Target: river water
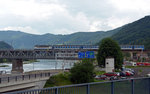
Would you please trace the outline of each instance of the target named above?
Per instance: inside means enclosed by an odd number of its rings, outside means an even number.
[[[38,59],[40,60],[36,60],[39,62],[35,62],[27,64],[23,64],[24,73],[25,72],[36,70],[43,70],[58,69],[66,69],[67,67],[67,69],[72,67],[73,66],[75,62],[78,62],[75,60],[44,60]],[[5,72],[10,73],[12,69],[12,64],[8,63],[4,63],[0,64],[1,65],[8,65],[8,67],[0,67],[0,71],[7,71]]]

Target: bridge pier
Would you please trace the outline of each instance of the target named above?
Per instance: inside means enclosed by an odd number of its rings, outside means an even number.
[[[12,69],[11,73],[14,74],[23,73],[23,60],[21,59],[16,59],[12,61]]]

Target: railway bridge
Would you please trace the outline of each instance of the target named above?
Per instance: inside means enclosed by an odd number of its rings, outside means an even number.
[[[99,47],[100,46],[88,45],[35,45],[34,49],[29,49],[31,50],[25,49],[20,49],[0,50],[0,58],[12,59],[12,73],[22,73],[23,71],[23,60],[26,59],[56,59],[73,60],[80,60],[84,58],[95,58],[95,53],[96,55]],[[136,54],[134,53],[140,53],[141,58],[142,56],[141,54],[143,53],[144,47],[143,45],[120,45],[122,51],[125,52],[130,52],[131,56],[131,58],[138,57],[134,55]]]
[[[79,52],[86,53],[88,51],[92,51],[94,50],[80,49],[57,49],[45,50],[47,49],[43,50],[39,50],[31,49],[33,50],[19,49],[15,49],[17,50],[12,49],[10,50],[0,50],[0,58],[11,59],[12,59],[12,73],[23,73],[23,60],[26,59],[57,59],[72,60],[78,60],[83,59],[79,57]]]

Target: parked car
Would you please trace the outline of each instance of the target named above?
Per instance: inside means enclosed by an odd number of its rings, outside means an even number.
[[[102,80],[106,80],[107,78],[107,76],[105,75],[98,75],[94,78],[97,79]]]
[[[146,75],[149,77],[150,77],[150,72]]]
[[[135,73],[133,69],[128,68],[124,68],[123,71],[128,71],[132,72],[133,75]]]
[[[126,76],[126,72],[125,71],[121,71],[120,73],[120,77],[121,76],[125,77]]]
[[[119,79],[127,79],[127,77],[122,77]]]
[[[118,80],[119,79],[118,76],[112,76],[111,75],[110,80]]]
[[[102,74],[105,75],[109,77],[113,76],[117,76],[121,75],[117,72],[110,72]]]
[[[127,77],[128,76],[133,76],[133,73],[129,71],[125,71]]]

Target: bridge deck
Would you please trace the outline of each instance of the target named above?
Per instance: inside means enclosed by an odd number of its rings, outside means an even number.
[[[72,60],[81,59],[79,58],[78,57],[78,52],[82,52],[91,51],[90,49],[86,50],[88,49],[63,49],[47,50],[26,50],[22,49],[18,50],[13,50],[14,49],[10,50],[0,50],[0,58],[13,59],[57,59],[55,58],[59,59],[63,59]],[[95,49],[94,51],[96,51]]]

